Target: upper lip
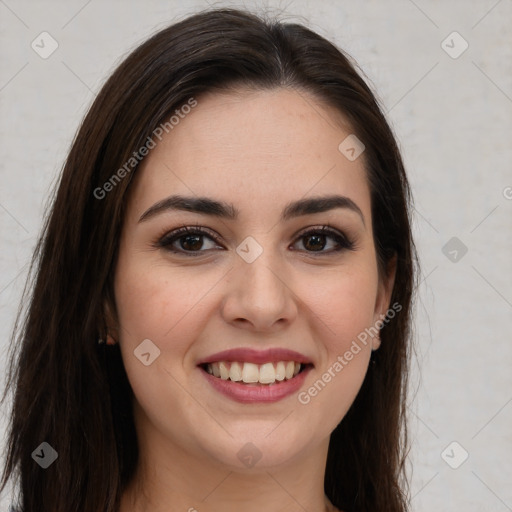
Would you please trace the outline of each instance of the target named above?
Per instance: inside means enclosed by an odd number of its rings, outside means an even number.
[[[257,350],[246,348],[236,348],[215,353],[200,360],[197,365],[223,361],[232,362],[248,362],[256,364],[261,364],[269,362],[292,361],[307,364],[312,364],[312,360],[303,354],[292,350],[280,348],[274,348],[263,350]]]

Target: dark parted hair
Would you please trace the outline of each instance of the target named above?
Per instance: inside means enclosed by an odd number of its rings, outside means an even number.
[[[98,192],[147,141],[156,128],[193,97],[198,102],[202,93],[250,88],[261,91],[285,87],[307,94],[343,114],[366,148],[363,157],[370,188],[374,238],[380,275],[386,275],[391,258],[397,257],[396,277],[390,304],[399,303],[401,311],[381,328],[381,347],[373,353],[370,367],[353,405],[331,435],[325,474],[325,492],[334,505],[346,512],[404,512],[408,507],[406,396],[411,348],[411,314],[417,275],[417,258],[410,226],[412,198],[398,146],[377,99],[356,68],[354,61],[324,38],[303,26],[240,10],[224,8],[199,12],[156,33],[127,56],[102,87],[80,126],[69,152],[37,245],[13,334],[7,383],[2,403],[10,390],[14,401],[9,419],[7,453],[1,481],[2,490],[10,479],[16,480],[21,512],[117,512],[121,495],[133,476],[139,457],[132,411],[133,394],[125,372],[118,346],[97,345],[108,327],[105,304],[115,313],[113,281],[128,188],[138,168],[128,169],[105,193]],[[33,451],[45,441],[58,451],[58,460],[44,470],[32,458]]]

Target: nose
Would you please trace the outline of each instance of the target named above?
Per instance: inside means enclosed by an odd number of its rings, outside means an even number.
[[[236,262],[234,267],[227,277],[226,295],[222,305],[222,316],[226,322],[256,332],[274,332],[292,323],[297,316],[298,312],[297,298],[293,291],[291,279],[288,272],[286,272],[283,265],[278,265],[274,257],[264,251],[254,262],[248,263],[240,258]]]

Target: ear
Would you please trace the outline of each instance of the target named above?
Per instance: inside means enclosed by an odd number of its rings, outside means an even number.
[[[374,325],[380,320],[382,321],[386,315],[387,311],[389,310],[391,297],[395,282],[397,262],[397,254],[395,253],[388,263],[384,276],[380,276],[374,312]],[[381,341],[379,336],[373,337],[372,350],[377,350],[380,346]]]
[[[104,315],[106,330],[106,341],[107,345],[113,345],[117,343],[119,339],[118,329],[117,316],[115,312],[115,307],[107,297],[103,304]]]

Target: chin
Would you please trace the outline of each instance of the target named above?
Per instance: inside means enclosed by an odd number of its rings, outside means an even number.
[[[233,471],[250,470],[254,471],[272,468],[288,464],[301,457],[312,443],[312,440],[302,439],[300,435],[283,427],[276,427],[280,422],[266,422],[263,429],[260,421],[255,425],[238,425],[239,430],[244,433],[235,434],[230,430],[232,437],[226,434],[222,440],[219,439],[212,443],[213,439],[209,438],[205,444],[201,443],[205,452],[206,452],[221,465],[228,467]],[[303,429],[304,434],[309,429]]]

